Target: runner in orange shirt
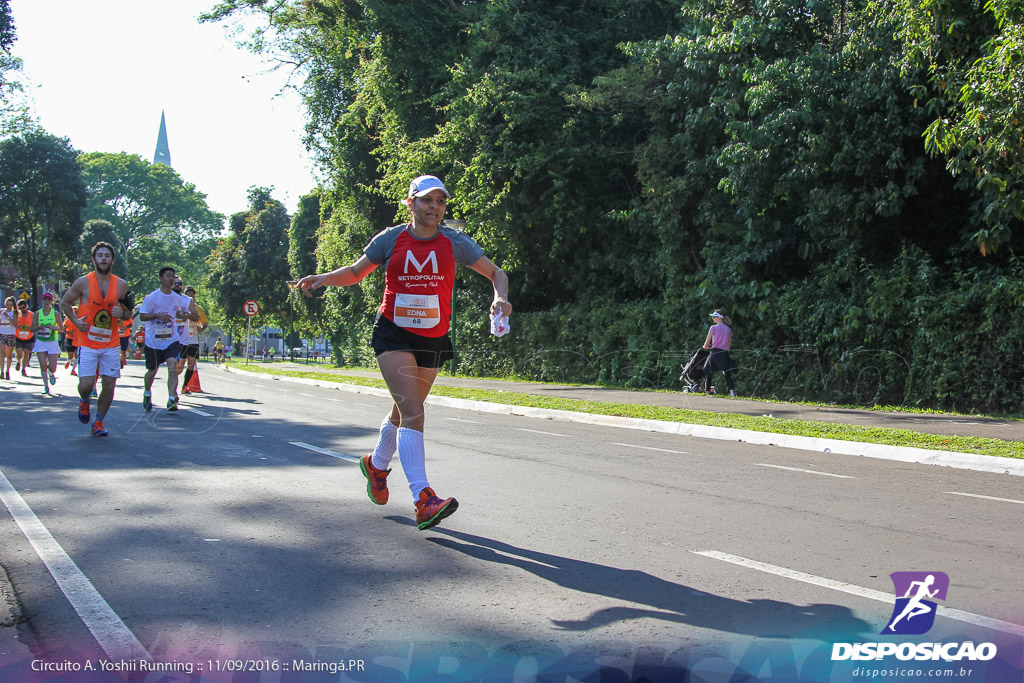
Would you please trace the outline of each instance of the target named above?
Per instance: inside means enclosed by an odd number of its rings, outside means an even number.
[[[96,417],[91,429],[92,436],[103,437],[108,436],[103,422],[112,402],[117,379],[120,375],[119,357],[120,341],[116,326],[117,320],[131,317],[131,306],[123,307],[120,302],[129,300],[131,292],[127,283],[111,273],[115,255],[114,248],[107,242],[98,242],[92,249],[94,272],[78,278],[63,296],[61,303],[63,313],[70,318],[79,331],[79,395],[78,420],[88,425],[91,415],[91,393],[96,383],[97,372],[102,378],[102,387],[98,397]],[[73,307],[77,301],[78,307],[77,313]]]
[[[131,334],[132,318],[127,319],[122,319],[118,321],[118,327],[120,338],[120,365],[122,369],[126,366],[127,354],[131,338]]]

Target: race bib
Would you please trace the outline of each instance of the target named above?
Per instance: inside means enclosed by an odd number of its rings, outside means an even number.
[[[48,327],[39,327],[36,333],[38,337],[49,337],[51,333],[51,329]]]
[[[96,313],[90,326],[87,338],[93,342],[102,343],[111,342],[113,331],[112,319],[109,311],[102,309]]]
[[[109,342],[112,338],[112,330],[101,328],[94,326],[90,326],[88,334],[88,339],[95,342],[102,343]]]
[[[173,325],[168,324],[166,325],[161,325],[155,328],[154,333],[154,338],[158,341],[166,341],[172,339],[174,331]]]
[[[394,321],[399,327],[418,329],[429,329],[438,325],[440,321],[440,312],[439,299],[437,295],[425,295],[397,294],[394,309]]]

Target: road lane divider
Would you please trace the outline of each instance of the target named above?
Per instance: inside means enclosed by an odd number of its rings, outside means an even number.
[[[643,446],[642,445],[614,442],[610,445],[614,445],[623,447],[647,450],[667,453],[692,455],[692,453],[688,452],[655,447]]]
[[[348,455],[311,445],[307,443],[296,441],[290,441],[289,443],[295,446],[350,462],[356,463],[360,462],[361,457]]]
[[[522,431],[535,434],[555,436],[560,437],[567,438],[571,435],[538,430],[535,430],[526,428],[515,428],[519,431]]]
[[[892,593],[876,590],[818,576],[718,551],[690,551],[695,554],[801,582],[838,591],[864,598],[892,605],[894,599]],[[939,605],[936,614],[943,617],[1010,634],[1024,637],[1024,625],[1018,624]]]
[[[1004,498],[961,492],[944,492],[951,495],[955,495],[990,500],[994,501],[1020,504],[1024,504],[1024,500],[1020,500]]]
[[[857,478],[852,476],[831,473],[814,470],[778,465],[762,463],[755,463],[756,466],[768,467],[770,468],[796,472],[811,474],[836,478],[847,478],[852,479]]]

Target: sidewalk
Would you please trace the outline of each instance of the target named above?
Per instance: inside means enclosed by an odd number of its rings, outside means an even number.
[[[529,394],[547,397],[645,405],[779,418],[909,430],[924,433],[991,438],[1012,441],[1024,441],[1024,421],[937,414],[908,413],[807,406],[767,401],[662,391],[640,391],[588,386],[571,386],[483,379],[451,377],[439,375],[434,385]],[[374,372],[331,368],[325,365],[286,362],[268,363],[255,362],[256,366],[338,375],[379,378],[381,374]]]

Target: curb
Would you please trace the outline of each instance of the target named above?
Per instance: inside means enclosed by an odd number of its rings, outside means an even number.
[[[1024,476],[1024,459],[937,450],[810,437],[672,422],[517,406],[437,396],[427,396],[426,404],[486,413],[509,415],[681,435],[694,437],[782,447],[794,449],[873,458],[920,464],[925,464],[1016,476]],[[225,366],[215,366],[225,372],[267,377],[282,381],[386,398],[391,398],[388,390],[338,382],[255,373]]]

